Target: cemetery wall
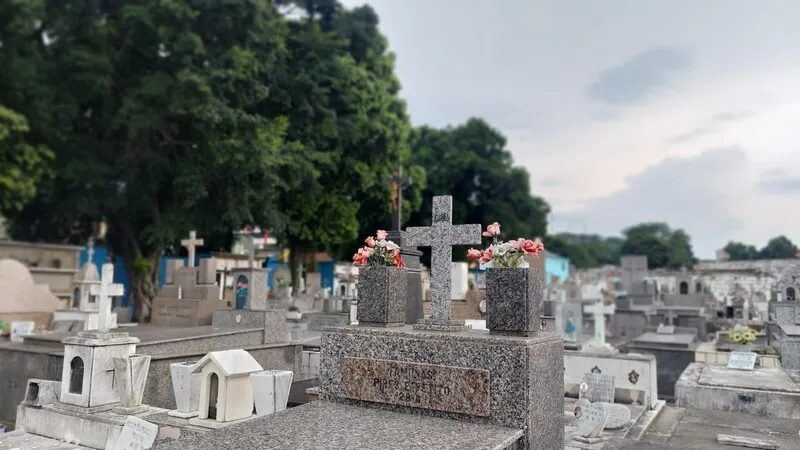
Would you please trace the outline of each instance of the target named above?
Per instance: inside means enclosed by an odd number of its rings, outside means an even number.
[[[658,400],[657,369],[656,357],[649,355],[630,355],[626,354],[608,355],[606,354],[564,350],[564,384],[565,394],[573,397],[577,397],[582,374],[600,370],[600,373],[614,377],[615,389],[615,402],[624,403],[639,402],[643,404],[649,403],[650,408],[655,407]]]
[[[61,375],[62,357],[47,351],[22,351],[15,349],[0,348],[0,392],[4,393],[0,397],[0,421],[8,430],[13,430],[16,419],[16,413],[17,407],[24,398],[28,380],[32,378],[59,379]]]
[[[15,259],[29,266],[44,268],[53,268],[70,269],[74,271],[78,271],[78,256],[80,248],[79,246],[22,242],[16,241],[0,241],[0,259]]]

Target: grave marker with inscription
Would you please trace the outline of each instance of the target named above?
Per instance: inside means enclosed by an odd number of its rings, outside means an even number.
[[[397,361],[347,357],[344,361],[343,379],[345,396],[352,399],[399,405],[479,416],[489,416],[489,371],[484,370]]]
[[[598,373],[584,373],[581,379],[581,384],[586,383],[586,389],[584,393],[582,389],[579,397],[588,399],[591,403],[599,402],[614,403],[615,385],[613,376],[606,375]]]
[[[159,427],[152,423],[145,421],[134,416],[128,416],[118,439],[113,450],[144,450],[152,447],[158,433]]]
[[[757,357],[757,354],[753,352],[731,352],[729,357],[728,368],[733,369],[746,370],[750,371],[754,370],[755,365]]]

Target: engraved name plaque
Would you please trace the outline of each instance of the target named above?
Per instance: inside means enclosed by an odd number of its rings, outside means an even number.
[[[344,395],[348,398],[358,400],[479,416],[489,416],[490,399],[489,374],[488,370],[374,359],[344,357],[343,377]]]

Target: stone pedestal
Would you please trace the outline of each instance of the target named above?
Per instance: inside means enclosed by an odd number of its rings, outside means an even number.
[[[242,328],[249,329],[264,328],[264,344],[288,342],[288,335],[286,321],[286,311],[282,309],[269,309],[256,311],[248,310],[237,310],[217,310],[213,312],[212,322],[212,326],[222,328]]]
[[[358,321],[361,325],[391,327],[402,326],[406,317],[405,313],[406,305],[407,272],[404,268],[388,267],[362,267],[359,272],[358,291]]]
[[[233,282],[233,292],[231,305],[234,309],[263,310],[267,309],[267,270],[260,268],[246,268],[244,269],[231,269],[231,275]]]
[[[405,323],[412,325],[424,317],[421,267],[420,258],[423,252],[414,247],[410,247],[404,246],[404,240],[407,232],[402,231],[389,231],[387,239],[394,242],[401,247],[401,255],[407,267],[407,293],[406,316]]]
[[[535,268],[489,268],[486,274],[486,325],[492,334],[504,334],[530,336],[539,332],[542,327],[540,319],[543,295],[543,287]]]
[[[533,337],[489,335],[486,331],[469,330],[454,334],[420,331],[406,326],[392,329],[357,327],[339,328],[323,332],[321,343],[320,400],[451,419],[479,424],[494,425],[523,431],[519,449],[563,449],[563,342],[558,334],[543,332]]]

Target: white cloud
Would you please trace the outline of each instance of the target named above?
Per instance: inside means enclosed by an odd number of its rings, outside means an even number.
[[[713,257],[713,251],[732,239],[763,246],[772,235],[785,234],[800,244],[800,233],[794,225],[800,217],[800,181],[792,179],[793,170],[776,175],[775,170],[797,167],[800,161],[800,40],[796,19],[800,14],[800,3],[790,0],[772,0],[768,6],[748,0],[608,0],[603,2],[506,0],[499,9],[479,0],[368,0],[379,14],[383,30],[398,56],[398,71],[413,122],[440,125],[463,122],[469,116],[483,116],[507,135],[517,162],[530,169],[535,193],[544,196],[554,208],[553,229],[610,233],[643,220],[665,220],[690,232],[699,256]],[[366,2],[350,0],[348,6]],[[771,179],[761,174],[772,171]]]

